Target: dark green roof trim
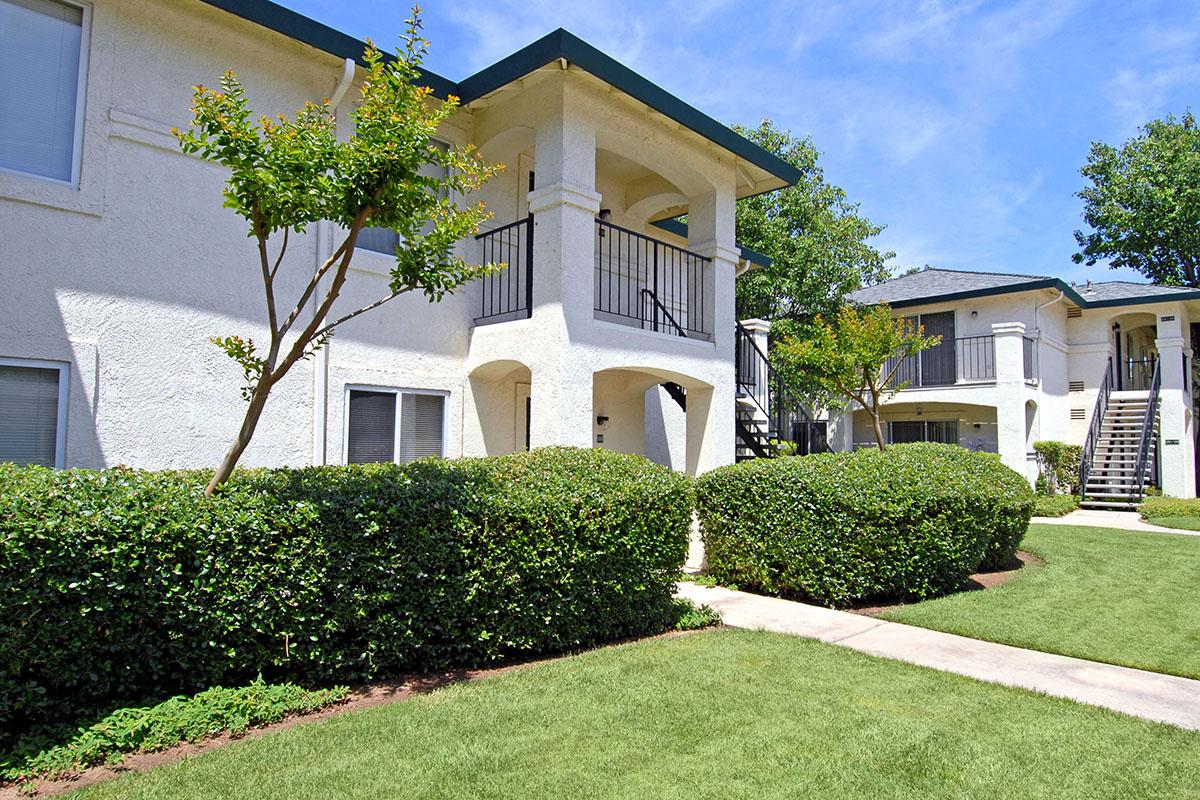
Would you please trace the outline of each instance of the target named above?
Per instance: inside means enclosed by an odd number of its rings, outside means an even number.
[[[667,218],[651,222],[650,224],[670,233],[686,238],[688,234],[688,224],[676,218]],[[738,244],[739,253],[743,259],[758,266],[765,267],[770,266],[772,262],[771,257]]]
[[[521,77],[562,58],[708,139],[790,184],[798,182],[802,176],[802,171],[696,109],[566,30],[559,28],[491,66],[460,82],[463,103],[485,95]]]
[[[1059,278],[1042,278],[1020,283],[982,289],[907,299],[888,303],[889,307],[900,308],[932,304],[1046,289],[1062,291],[1065,297],[1080,308],[1088,309],[1169,302],[1200,300],[1200,290],[1170,294],[1155,294],[1104,300],[1089,300],[1081,295],[1077,289]]]
[[[460,82],[453,81],[423,69],[423,81],[442,99],[454,94],[466,104],[561,58],[577,66],[727,150],[791,185],[802,177],[800,170],[679,99],[567,31],[560,28]],[[350,58],[361,64],[366,43],[269,0],[202,0],[204,2],[340,58]]]
[[[269,0],[202,0],[208,4],[340,58],[349,58],[365,66],[363,59],[366,43]],[[444,98],[458,92],[458,84],[426,69],[421,69],[424,82],[439,97]]]

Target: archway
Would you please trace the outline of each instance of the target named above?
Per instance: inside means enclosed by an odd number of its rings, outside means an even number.
[[[531,369],[523,363],[515,360],[499,360],[482,364],[469,374],[469,408],[464,420],[464,453],[468,455],[501,455],[528,449],[529,441]]]

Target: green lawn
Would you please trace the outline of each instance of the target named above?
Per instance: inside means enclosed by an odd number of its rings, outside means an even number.
[[[1044,558],[1047,562],[999,588],[941,598],[885,612],[887,619],[1013,645],[1200,679],[1200,537],[1056,525],[1032,525],[1022,547]]]
[[[1174,516],[1172,517],[1163,517],[1151,518],[1146,521],[1152,524],[1172,528],[1195,531],[1200,530],[1200,517]]]
[[[1200,735],[1064,701],[977,682],[784,635],[726,630],[614,647],[442,691],[411,701],[355,712],[252,740],[86,790],[78,797],[97,798],[388,798],[756,798],[1089,798],[1195,798],[1200,784]]]

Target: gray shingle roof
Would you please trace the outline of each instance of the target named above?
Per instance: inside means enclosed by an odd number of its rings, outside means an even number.
[[[1189,287],[1168,286],[1152,284],[1146,284],[1123,281],[1092,282],[1090,290],[1085,286],[1076,284],[1075,289],[1084,299],[1091,301],[1098,301],[1119,300],[1149,297],[1168,297],[1175,294],[1193,294],[1196,290]]]
[[[848,299],[854,302],[869,305],[886,302],[893,303],[967,292],[983,291],[1019,285],[1025,283],[1052,280],[1047,276],[976,272],[931,268],[892,279],[851,293]]]

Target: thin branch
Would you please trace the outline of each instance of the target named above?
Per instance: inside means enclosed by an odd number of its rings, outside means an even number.
[[[288,240],[290,229],[291,228],[285,227],[283,233],[283,241],[278,256],[270,273],[272,281],[276,277],[288,245]]]
[[[262,231],[261,216],[255,207],[252,219],[258,248],[267,306],[271,345],[268,361],[272,363],[273,357],[277,354],[279,338],[283,335],[279,332],[273,282],[273,273],[270,267],[266,237]]]
[[[337,326],[357,316],[384,304],[389,301],[416,288],[415,286],[408,286],[404,288],[345,315],[315,332],[312,338],[317,339],[328,333]]]

